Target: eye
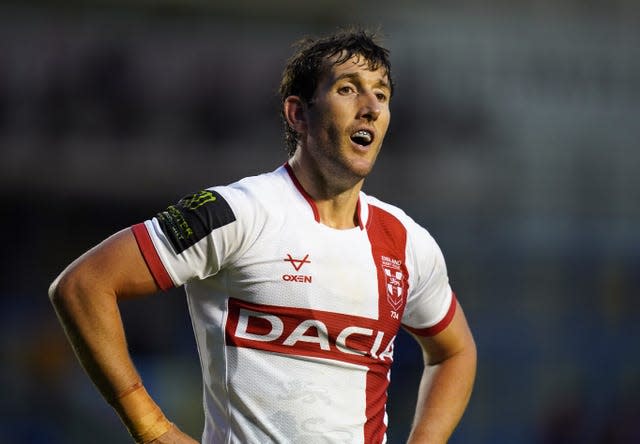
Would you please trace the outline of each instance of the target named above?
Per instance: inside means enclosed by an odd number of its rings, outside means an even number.
[[[388,99],[386,94],[381,92],[379,92],[375,94],[377,99],[381,102],[386,102],[387,100]]]
[[[346,95],[354,93],[355,91],[354,87],[350,85],[343,85],[338,88],[338,93],[344,95]]]

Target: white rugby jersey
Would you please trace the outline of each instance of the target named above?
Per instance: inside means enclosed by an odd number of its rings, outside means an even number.
[[[131,227],[151,272],[162,289],[185,285],[203,372],[205,416],[204,443],[377,443],[386,441],[386,401],[394,338],[401,325],[418,335],[433,335],[445,328],[453,317],[456,301],[449,285],[443,255],[431,235],[400,210],[361,192],[359,196],[357,227],[340,231],[319,223],[318,210],[287,164],[270,173],[244,179],[228,186],[213,187],[185,198],[150,220]]]

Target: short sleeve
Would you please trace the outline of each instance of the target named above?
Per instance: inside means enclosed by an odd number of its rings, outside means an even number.
[[[414,222],[408,229],[408,257],[407,263],[410,279],[410,287],[404,314],[402,320],[403,326],[413,333],[422,336],[433,336],[447,327],[453,317],[457,303],[454,295],[450,286],[444,257],[440,248],[429,232]]]
[[[132,227],[136,239],[147,264],[160,288],[165,289],[181,285],[193,279],[204,279],[215,274],[238,254],[246,243],[251,231],[243,221],[253,221],[252,206],[246,204],[242,191],[228,187],[214,187],[184,197],[177,203],[168,207],[152,218]]]

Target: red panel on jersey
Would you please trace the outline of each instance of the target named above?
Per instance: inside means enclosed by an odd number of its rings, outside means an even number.
[[[147,265],[160,289],[167,290],[174,287],[174,284],[170,276],[166,270],[154,246],[146,227],[144,223],[139,223],[131,227],[133,233]]]
[[[378,310],[379,324],[382,330],[396,334],[404,311],[408,290],[408,272],[405,262],[405,255],[407,235],[406,229],[396,217],[378,207],[369,205],[369,216],[367,224],[367,232],[370,240],[373,259],[377,270],[378,284]],[[366,391],[367,403],[365,431],[365,442],[381,442],[386,431],[386,426],[384,422],[384,408],[387,399],[388,373],[371,368],[367,378],[367,387]]]

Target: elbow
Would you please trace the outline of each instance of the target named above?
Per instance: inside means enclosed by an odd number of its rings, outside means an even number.
[[[475,369],[477,365],[477,347],[473,336],[468,329],[466,334],[461,347],[457,354],[460,355],[460,359],[465,361],[469,367]]]
[[[474,341],[472,337],[470,342],[467,346],[467,352],[468,356],[469,364],[473,369],[474,377],[477,370],[478,353],[477,348],[475,341]]]
[[[59,293],[59,287],[61,276],[60,274],[52,283],[51,283],[48,289],[48,296],[51,303],[55,306],[59,299],[60,298]]]
[[[81,264],[72,264],[57,277],[50,285],[48,289],[48,297],[59,318],[62,319],[82,317],[103,310],[109,310],[118,302],[114,291],[103,283],[100,279],[96,278],[95,274]]]
[[[75,267],[71,266],[62,272],[51,284],[48,289],[48,297],[55,310],[59,316],[65,313],[71,312],[83,306],[88,302],[86,296],[89,284],[85,276]]]
[[[74,286],[73,281],[73,277],[66,271],[64,271],[51,283],[48,289],[48,296],[51,303],[57,312],[59,312],[66,306],[68,306],[72,296],[71,288]]]
[[[473,336],[469,332],[469,336],[466,342],[465,347],[466,351],[473,359],[475,362],[477,359],[477,348],[475,340]]]

